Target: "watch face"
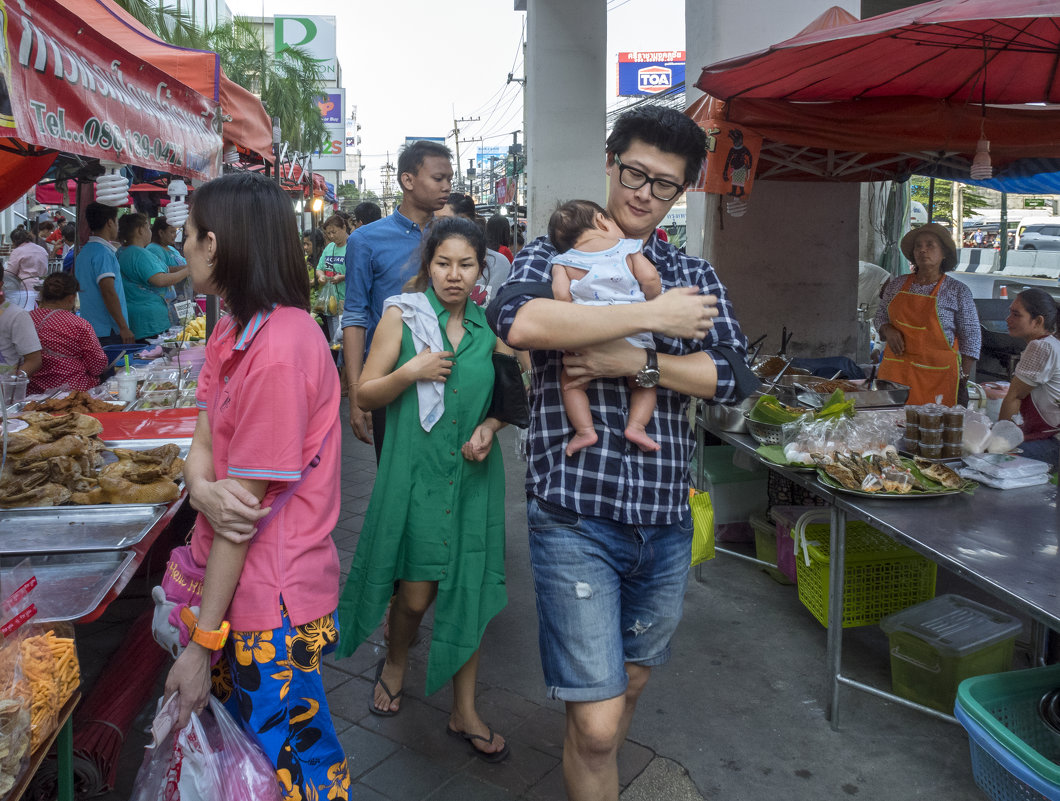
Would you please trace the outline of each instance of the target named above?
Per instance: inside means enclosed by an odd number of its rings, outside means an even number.
[[[646,388],[654,387],[658,384],[660,377],[660,371],[656,369],[645,367],[636,375],[636,382],[638,386]]]

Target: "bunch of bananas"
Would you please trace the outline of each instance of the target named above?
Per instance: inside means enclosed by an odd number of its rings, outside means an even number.
[[[205,316],[198,316],[188,321],[178,336],[178,341],[200,341],[206,338],[206,320]]]

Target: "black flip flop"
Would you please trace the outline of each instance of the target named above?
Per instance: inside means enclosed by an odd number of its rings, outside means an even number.
[[[458,731],[452,728],[447,723],[446,730],[448,735],[454,737],[459,738],[467,742],[475,756],[489,763],[498,763],[507,759],[510,754],[510,750],[509,743],[506,741],[503,747],[500,751],[490,753],[482,751],[475,746],[473,740],[479,740],[488,744],[493,742],[494,733],[491,727],[487,726],[489,733],[488,738],[470,733]]]
[[[384,657],[377,665],[374,682],[382,688],[388,697],[390,703],[401,698],[404,693],[404,689],[400,690],[396,693],[392,693],[387,685],[381,678],[382,671],[386,661]],[[374,688],[373,686],[373,695],[368,702],[369,711],[378,716],[385,717],[393,717],[401,711],[401,706],[398,710],[384,709],[380,709],[374,705]]]

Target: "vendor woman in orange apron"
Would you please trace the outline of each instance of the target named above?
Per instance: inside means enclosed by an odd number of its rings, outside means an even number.
[[[907,404],[933,403],[940,395],[942,404],[967,403],[966,383],[978,360],[981,343],[980,324],[970,289],[962,282],[944,275],[957,263],[956,247],[946,228],[931,222],[906,234],[901,241],[901,250],[912,265],[913,275],[893,277],[883,288],[875,324],[886,345],[877,377],[911,387]]]

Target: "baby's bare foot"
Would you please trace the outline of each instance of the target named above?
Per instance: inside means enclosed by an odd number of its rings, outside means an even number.
[[[566,449],[566,454],[568,457],[573,456],[578,451],[594,444],[598,441],[598,436],[594,430],[590,429],[589,430],[576,432],[571,438]]]

